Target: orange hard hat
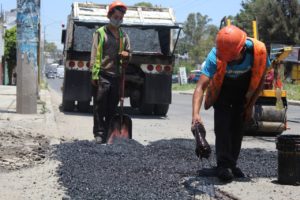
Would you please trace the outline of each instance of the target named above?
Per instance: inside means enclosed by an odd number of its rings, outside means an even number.
[[[127,6],[122,2],[117,0],[118,1],[114,1],[109,5],[109,9],[108,13],[111,13],[112,12],[114,8],[119,7],[123,7],[121,8],[125,9],[125,12],[127,10]]]
[[[234,60],[237,57],[244,47],[247,36],[247,34],[243,31],[237,27],[233,25],[229,25],[221,29],[218,33],[216,39],[217,57],[221,60],[227,62]]]

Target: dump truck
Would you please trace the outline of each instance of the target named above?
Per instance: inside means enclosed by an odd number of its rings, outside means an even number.
[[[122,30],[127,33],[130,39],[132,53],[132,57],[130,62],[126,69],[125,92],[125,97],[129,97],[131,107],[139,109],[142,114],[151,115],[166,115],[172,98],[171,92],[172,80],[172,73],[175,59],[174,52],[181,28],[180,24],[176,23],[174,13],[172,8],[165,8],[157,7],[153,8],[129,6],[123,20]],[[87,112],[92,102],[91,67],[89,62],[93,33],[99,28],[110,22],[107,17],[108,5],[92,3],[80,3],[76,2],[72,4],[71,14],[69,14],[66,28],[62,32],[62,43],[64,44],[63,57],[63,61],[65,68],[65,74],[63,84],[63,88],[62,107],[64,111],[74,111],[75,106],[80,111]]]

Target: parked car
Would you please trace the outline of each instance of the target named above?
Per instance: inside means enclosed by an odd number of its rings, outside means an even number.
[[[51,71],[47,73],[46,72],[46,77],[49,79],[55,79],[56,75],[56,73]]]
[[[59,78],[64,78],[64,76],[65,70],[63,65],[59,65],[57,68],[57,72],[56,77]]]
[[[189,75],[188,78],[188,83],[197,83],[197,81],[198,81],[201,74],[202,73],[201,70],[192,70]]]
[[[175,74],[173,74],[172,77],[172,83],[179,83],[179,76]]]

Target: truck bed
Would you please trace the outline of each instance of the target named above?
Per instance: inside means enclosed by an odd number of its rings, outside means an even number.
[[[128,9],[125,16],[124,15],[123,25],[128,26],[168,26],[170,27],[177,26],[175,22],[175,16],[172,8],[150,8],[142,7],[128,6]],[[72,15],[74,21],[78,21],[90,23],[108,23],[107,13],[109,5],[92,3],[83,3],[75,2],[73,5],[73,17]]]

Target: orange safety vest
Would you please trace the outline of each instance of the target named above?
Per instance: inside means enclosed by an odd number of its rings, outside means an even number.
[[[251,69],[251,78],[248,90],[246,94],[246,107],[253,105],[257,98],[258,97],[259,89],[264,80],[264,75],[266,71],[267,67],[266,68],[267,54],[265,44],[253,38],[248,38],[253,42],[254,46],[254,60],[253,65]],[[217,58],[217,69],[215,74],[211,80],[210,80],[206,94],[204,107],[207,111],[216,101],[220,93],[226,71],[227,63],[222,61]]]

